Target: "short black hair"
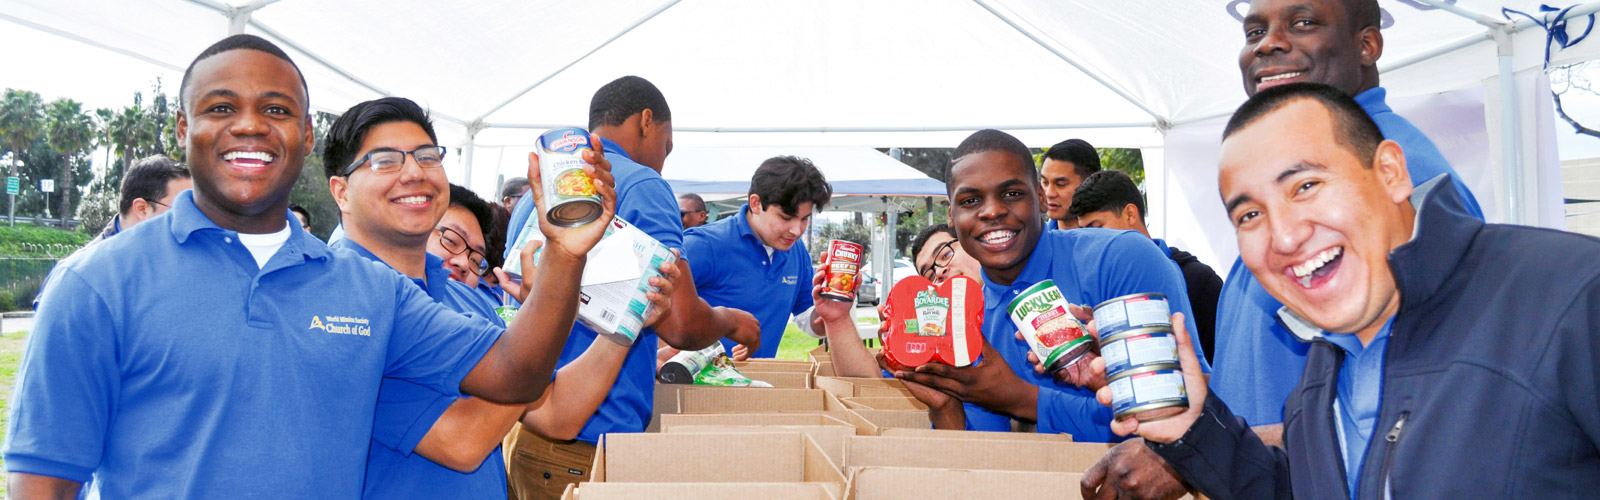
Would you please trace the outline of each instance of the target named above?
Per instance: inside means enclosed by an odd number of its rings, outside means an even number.
[[[1381,28],[1382,20],[1382,13],[1377,0],[1344,0],[1347,18],[1354,21],[1352,25],[1352,32],[1357,32],[1368,27]]]
[[[1074,167],[1075,174],[1081,179],[1085,179],[1102,169],[1097,150],[1085,140],[1073,138],[1057,143],[1044,152],[1043,159],[1049,159],[1071,163]]]
[[[685,193],[677,196],[678,200],[689,200],[693,202],[695,209],[703,211],[708,210],[705,202],[701,196],[695,193]],[[763,196],[763,202],[767,198]]]
[[[310,102],[308,86],[303,73],[298,66],[281,48],[269,41],[256,35],[244,34],[237,34],[225,38],[213,44],[201,52],[191,63],[184,72],[180,85],[179,105],[183,109],[189,109],[189,83],[195,67],[201,61],[224,52],[240,49],[255,50],[269,54],[289,63],[294,69],[302,84],[302,90],[306,100],[306,109],[301,111],[308,111]]]
[[[602,126],[618,126],[630,117],[647,109],[652,110],[654,121],[660,123],[671,120],[671,112],[663,95],[657,87],[647,80],[637,76],[624,76],[602,86],[593,96],[590,104],[588,127],[590,131]]]
[[[530,181],[524,177],[514,177],[505,181],[501,189],[500,196],[502,199],[510,197],[518,197],[522,195],[524,190],[530,188]]]
[[[328,178],[340,176],[340,172],[354,162],[366,135],[372,128],[382,124],[396,122],[410,122],[419,125],[436,145],[437,137],[428,113],[413,101],[399,97],[385,97],[356,104],[336,119],[330,127],[324,139],[323,167]]]
[[[1069,213],[1072,217],[1082,217],[1090,213],[1105,211],[1119,212],[1131,203],[1138,209],[1141,221],[1145,220],[1146,210],[1145,198],[1132,178],[1123,172],[1112,170],[1103,170],[1086,177],[1072,195]]]
[[[766,160],[757,168],[750,185],[749,194],[759,196],[762,209],[777,205],[790,215],[796,215],[800,204],[804,202],[812,202],[814,211],[818,211],[831,200],[832,190],[823,175],[810,160],[794,156],[777,156]]]
[[[1006,132],[994,129],[984,129],[973,133],[961,142],[953,152],[951,163],[946,168],[947,189],[953,189],[954,185],[951,168],[967,155],[993,151],[999,151],[1011,154],[1018,162],[1018,168],[1037,179],[1036,169],[1033,163],[1032,154],[1022,142]]]
[[[492,213],[491,226],[485,231],[486,253],[485,257],[492,268],[504,266],[504,256],[509,223],[511,215],[510,211],[499,204],[491,203],[487,205]]]
[[[1363,108],[1351,97],[1335,87],[1319,83],[1300,82],[1270,87],[1251,97],[1234,112],[1223,132],[1223,140],[1268,114],[1294,101],[1309,99],[1318,102],[1329,112],[1335,140],[1358,158],[1364,167],[1370,168],[1378,146],[1384,139],[1382,132]]]
[[[934,235],[942,232],[949,235],[953,238],[957,237],[956,231],[947,223],[938,223],[926,227],[916,235],[912,242],[910,250],[913,260],[919,255],[929,239]]]
[[[189,170],[181,163],[163,154],[157,154],[138,160],[125,174],[120,188],[119,213],[126,214],[130,211],[136,199],[144,199],[148,202],[154,202],[168,196],[167,185],[173,179],[186,179],[191,177]]]
[[[312,222],[311,215],[307,209],[300,205],[296,204],[291,204],[289,210],[302,216],[305,220],[305,225],[310,226]]]
[[[490,204],[468,188],[452,183],[450,187],[450,206],[457,206],[467,209],[477,221],[481,234],[488,235],[493,223],[493,213],[489,207]]]

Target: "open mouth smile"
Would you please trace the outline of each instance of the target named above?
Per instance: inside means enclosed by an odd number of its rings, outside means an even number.
[[[1327,282],[1342,263],[1343,246],[1327,249],[1299,264],[1290,267],[1284,271],[1303,288],[1308,289],[1315,288]]]

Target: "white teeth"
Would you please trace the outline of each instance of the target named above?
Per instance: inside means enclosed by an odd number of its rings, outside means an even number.
[[[1003,230],[999,231],[992,231],[984,234],[980,238],[986,243],[1001,243],[1009,240],[1017,234],[1013,231],[1008,231]]]
[[[1301,72],[1293,72],[1284,74],[1260,78],[1260,82],[1265,82],[1296,77],[1301,75]]]
[[[224,154],[223,159],[229,161],[240,159],[250,159],[260,161],[265,163],[269,163],[275,158],[270,153],[262,152],[230,152]]]
[[[404,204],[421,204],[427,202],[428,198],[425,196],[412,196],[397,199],[396,202]]]
[[[1301,278],[1303,286],[1309,286],[1310,275],[1322,267],[1328,262],[1339,256],[1342,252],[1342,247],[1334,247],[1320,253],[1301,264],[1293,266],[1292,270],[1296,277]]]

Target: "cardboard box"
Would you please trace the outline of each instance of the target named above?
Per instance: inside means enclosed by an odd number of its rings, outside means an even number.
[[[891,378],[847,377],[818,376],[813,382],[814,386],[834,394],[841,398],[864,397],[910,397],[911,393],[900,380]]]
[[[879,434],[880,430],[876,425],[853,413],[845,411],[823,411],[818,412],[750,413],[716,414],[667,414],[661,416],[661,427],[665,429],[674,425],[721,425],[744,426],[777,425],[830,425],[845,424],[855,428],[855,435],[874,436]]]
[[[624,338],[629,345],[637,338],[650,304],[645,294],[654,288],[648,284],[649,277],[660,276],[659,268],[662,264],[675,262],[676,258],[667,247],[619,217],[613,217],[600,242],[588,253],[580,284],[578,320],[595,331]],[[544,239],[537,217],[531,217],[512,247],[515,256],[528,241]],[[520,259],[508,259],[507,272],[520,275]]]
[[[809,372],[773,371],[763,371],[751,369],[740,369],[740,373],[753,380],[757,380],[769,383],[775,388],[812,389],[812,377]]]
[[[662,428],[662,433],[692,433],[721,435],[728,439],[741,439],[737,435],[757,433],[790,432],[800,433],[812,439],[832,462],[837,464],[843,461],[848,439],[856,435],[856,427],[846,424],[841,425],[760,425],[738,426],[716,425],[682,425]]]
[[[820,345],[808,352],[808,361],[814,362],[827,361],[831,361],[831,354],[828,350],[826,345]]]
[[[811,373],[815,363],[809,361],[766,359],[754,359],[741,362],[735,360],[734,367],[742,372],[749,371],[759,371],[763,372],[774,371],[782,371],[804,373]]]
[[[883,436],[871,437],[857,436],[851,438],[843,465],[847,468],[858,467],[898,467],[1081,473],[1086,470],[1110,448],[1110,444],[988,439],[955,439]]]
[[[749,433],[732,440],[727,435],[687,433],[656,434],[644,433],[606,434],[600,440],[591,474],[592,482],[633,483],[819,483],[833,496],[841,495],[846,478],[818,444],[802,433],[786,433]]]
[[[818,377],[825,376],[833,376],[835,373],[831,360],[825,360],[816,362],[816,368],[813,374]]]
[[[885,428],[878,435],[894,437],[932,438],[943,439],[985,439],[1008,440],[1039,441],[1061,443],[1072,442],[1072,436],[1065,434],[1050,434],[1032,433],[972,431],[928,429],[896,428]]]
[[[857,397],[853,398],[840,398],[847,407],[854,409],[901,410],[916,410],[927,411],[927,406],[914,398],[906,397]]]
[[[932,429],[931,419],[926,411],[850,409],[848,411],[873,424],[881,430],[891,428]]]
[[[679,391],[677,409],[674,413],[736,413],[802,411],[825,411],[825,394],[822,390],[810,389],[751,388],[735,388],[691,386]]]
[[[844,498],[848,500],[923,500],[931,498],[977,499],[982,498],[1030,498],[1081,499],[1079,485],[1082,475],[1073,473],[976,470],[950,470],[886,467],[866,467],[852,471]]]
[[[569,486],[561,500],[633,500],[646,498],[656,500],[743,500],[754,498],[765,500],[834,500],[828,489],[821,484],[815,483],[604,483],[586,482]]]

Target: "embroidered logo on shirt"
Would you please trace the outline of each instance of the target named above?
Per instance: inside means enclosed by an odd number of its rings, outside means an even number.
[[[782,283],[786,285],[794,285],[798,283],[798,276],[787,276],[782,279]]]
[[[366,318],[355,318],[340,316],[328,316],[325,321],[319,316],[313,316],[313,320],[307,329],[318,329],[330,333],[363,336],[370,336],[370,327]]]

